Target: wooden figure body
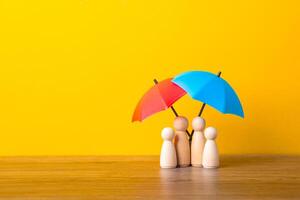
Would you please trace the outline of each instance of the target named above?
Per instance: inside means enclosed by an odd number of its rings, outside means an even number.
[[[204,147],[203,153],[203,157],[202,164],[204,168],[217,168],[219,165],[219,155],[216,142],[215,143],[215,139],[217,136],[217,130],[213,127],[209,127],[205,129],[204,133],[207,140]]]
[[[197,167],[202,167],[202,159],[203,151],[205,143],[205,139],[203,131],[204,131],[205,125],[205,121],[203,118],[199,117],[195,117],[192,122],[192,126],[194,130],[194,133],[192,138],[191,147],[191,162],[192,166]]]
[[[175,133],[175,142],[174,140],[176,150],[177,158],[177,163],[179,167],[186,167],[190,165],[190,144],[188,138],[186,134],[186,130],[188,126],[188,120],[184,117],[176,117],[174,121]]]
[[[177,164],[177,160],[175,147],[173,142],[174,136],[174,132],[172,128],[164,128],[161,133],[162,139],[164,140],[162,145],[160,157],[160,167],[163,168],[176,168]]]

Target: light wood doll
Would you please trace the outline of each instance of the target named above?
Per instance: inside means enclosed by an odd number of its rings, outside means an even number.
[[[191,147],[191,162],[192,166],[197,167],[202,167],[202,156],[205,143],[204,131],[205,127],[205,121],[203,118],[199,117],[195,117],[192,122],[192,126],[194,130],[194,133],[192,138]]]
[[[176,168],[177,164],[177,160],[175,147],[173,142],[174,136],[174,132],[172,128],[166,127],[168,128],[164,128],[161,133],[162,139],[164,140],[163,143],[161,150],[160,159],[160,164],[161,168]]]
[[[217,130],[213,127],[209,127],[205,129],[204,133],[207,140],[204,147],[203,154],[203,158],[202,163],[204,168],[215,168],[219,167],[219,155],[216,142],[215,143],[215,139],[217,136]]]

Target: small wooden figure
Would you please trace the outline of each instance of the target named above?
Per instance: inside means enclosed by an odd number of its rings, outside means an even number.
[[[204,133],[203,132],[205,128],[205,121],[203,118],[199,117],[195,117],[192,122],[192,126],[194,130],[194,133],[192,138],[191,147],[191,162],[192,166],[197,167],[202,167],[202,159],[203,151],[205,143]]]
[[[177,164],[177,160],[175,147],[173,143],[174,136],[174,132],[172,128],[166,127],[168,128],[164,128],[161,133],[162,139],[164,140],[162,145],[160,157],[160,167],[163,168],[176,168]]]
[[[213,127],[209,127],[205,129],[204,133],[207,140],[204,147],[203,153],[203,157],[202,164],[204,168],[217,168],[219,165],[219,156],[217,146],[215,140],[215,139],[217,136],[217,130]]]
[[[186,130],[188,126],[188,120],[184,117],[176,117],[174,121],[175,135],[175,145],[177,156],[177,163],[179,167],[186,167],[190,166],[190,146],[188,138],[186,134]]]

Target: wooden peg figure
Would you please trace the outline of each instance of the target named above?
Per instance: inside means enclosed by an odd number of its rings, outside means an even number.
[[[205,142],[204,132],[205,126],[205,120],[201,117],[195,117],[192,122],[192,126],[194,130],[194,133],[192,138],[191,147],[191,162],[192,166],[197,167],[202,167],[202,158]]]
[[[213,127],[209,127],[205,129],[204,133],[207,140],[204,147],[203,153],[203,157],[202,164],[204,168],[217,168],[219,165],[219,156],[217,146],[215,140],[217,136],[217,130]]]
[[[161,168],[176,168],[177,164],[177,160],[175,147],[173,142],[174,136],[174,132],[172,128],[166,127],[168,128],[164,128],[161,133],[162,139],[164,140],[162,145],[160,157],[160,164]]]
[[[177,158],[177,163],[179,167],[186,167],[190,166],[190,146],[188,138],[186,134],[186,130],[188,126],[188,121],[185,117],[179,116],[181,117],[176,117],[174,121],[175,135],[175,142],[174,140],[176,150]]]

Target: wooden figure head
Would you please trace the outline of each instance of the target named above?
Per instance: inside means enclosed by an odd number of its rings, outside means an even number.
[[[172,128],[168,127],[167,127],[163,129],[161,133],[161,136],[163,140],[173,140],[174,136],[174,132]]]
[[[180,117],[176,117],[174,121],[174,128],[178,131],[186,131],[186,130],[188,126],[188,122],[187,118],[186,118],[182,116],[178,116]]]
[[[203,131],[205,127],[205,123],[206,125],[204,118],[200,117],[195,117],[192,122],[192,128],[196,131]]]
[[[217,129],[213,127],[210,127],[206,128],[204,132],[206,139],[213,140],[217,137]]]

